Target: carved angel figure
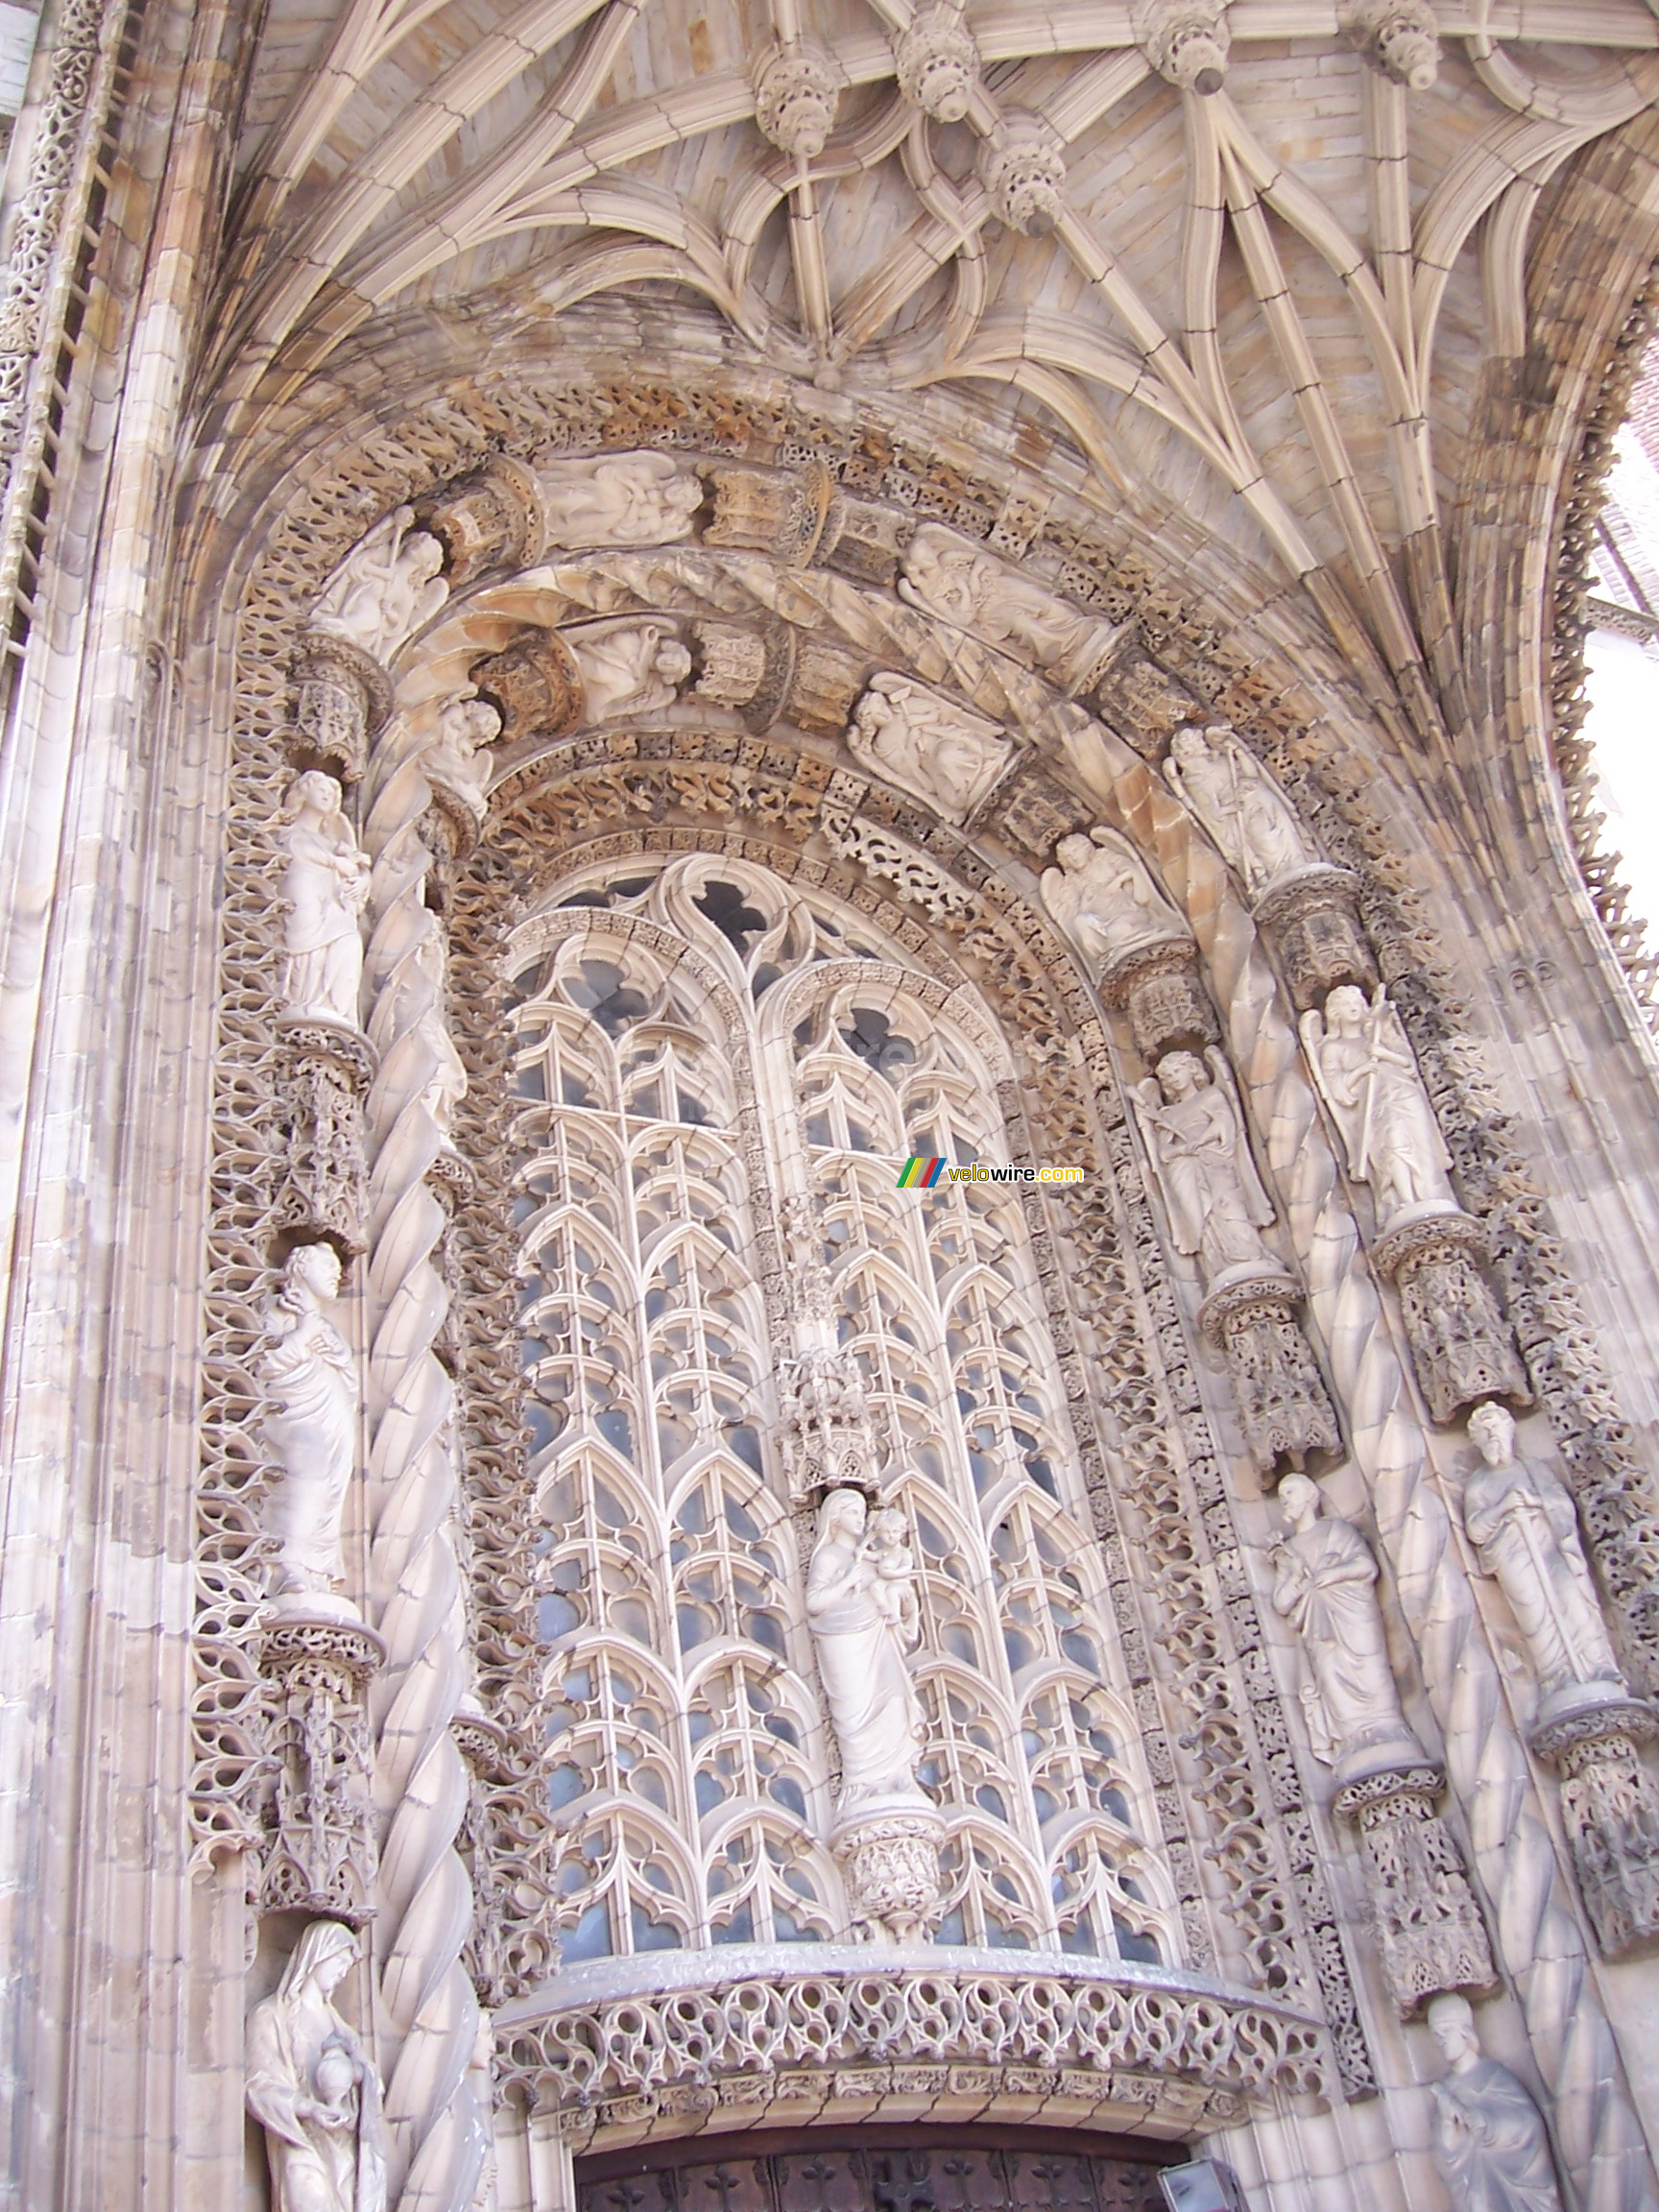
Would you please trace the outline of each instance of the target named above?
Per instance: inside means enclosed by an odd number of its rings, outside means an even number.
[[[1259,1232],[1274,1219],[1274,1209],[1255,1168],[1228,1065],[1219,1048],[1212,1046],[1202,1060],[1189,1050],[1167,1053],[1159,1061],[1155,1076],[1135,1085],[1136,1103],[1177,1250],[1198,1255],[1206,1286],[1232,1268],[1282,1271]]]
[[[1301,1033],[1319,1090],[1341,1134],[1351,1175],[1372,1186],[1380,1230],[1407,1207],[1456,1210],[1457,1202],[1449,1180],[1450,1157],[1399,1017],[1380,985],[1369,1004],[1358,986],[1343,985],[1330,993],[1323,1016],[1314,1008],[1301,1016]]]
[[[545,547],[566,549],[659,545],[685,540],[706,494],[702,479],[665,453],[642,451],[582,459],[558,459],[542,465],[538,471],[546,503]]]
[[[875,675],[858,702],[846,736],[849,749],[860,763],[927,805],[949,823],[960,824],[997,781],[1013,756],[1010,741],[999,726],[952,703],[907,677],[891,672]]]
[[[1485,1573],[1498,1581],[1523,1636],[1536,1674],[1542,1700],[1541,1718],[1549,1719],[1574,1707],[1628,1695],[1581,1547],[1575,1504],[1564,1487],[1545,1465],[1517,1456],[1515,1421],[1503,1406],[1487,1401],[1471,1413],[1467,1426],[1482,1461],[1464,1487],[1461,1503],[1464,1527]]]
[[[272,2212],[385,2212],[387,2198],[387,2143],[378,2076],[357,2034],[333,2007],[330,1995],[357,1958],[357,1937],[338,1921],[317,1920],[306,1926],[274,1994],[253,2007],[246,2028],[246,2103],[264,2131],[271,2176]]]
[[[276,1598],[300,1600],[295,1608],[355,1618],[357,1609],[334,1593],[345,1573],[341,1534],[345,1506],[355,1464],[359,1392],[352,1354],[325,1310],[339,1293],[341,1262],[329,1244],[315,1243],[298,1247],[288,1255],[281,1287],[267,1306],[259,1377],[274,1407],[264,1423],[264,1441],[281,1475],[265,1499],[264,1527],[279,1543]]]
[[[1301,1696],[1315,1755],[1334,1767],[1339,1784],[1370,1774],[1429,1764],[1401,1709],[1376,1594],[1378,1565],[1362,1534],[1339,1515],[1324,1516],[1321,1494],[1310,1479],[1295,1472],[1283,1479],[1278,1494],[1289,1529],[1274,1550],[1273,1607],[1296,1629],[1309,1670]]]
[[[1085,958],[1095,978],[1127,954],[1151,944],[1190,937],[1190,930],[1177,908],[1154,883],[1143,862],[1126,838],[1104,826],[1062,837],[1056,849],[1056,862],[1041,878],[1041,894],[1046,909]]]
[[[286,911],[283,996],[287,1014],[356,1025],[364,954],[359,919],[369,897],[371,863],[359,847],[344,812],[341,783],[321,770],[302,773],[289,789],[279,819],[283,826],[278,841],[289,855],[281,889]]]
[[[400,506],[368,533],[336,570],[317,602],[309,627],[347,639],[382,665],[390,661],[403,642],[434,616],[447,601],[449,588],[441,573],[445,552],[437,538],[414,527],[413,509]]]
[[[1320,858],[1267,769],[1252,756],[1229,727],[1217,724],[1201,727],[1187,725],[1175,731],[1164,773],[1172,789],[1190,808],[1254,900],[1288,874],[1314,865]]]
[[[1471,2006],[1460,1994],[1443,1993],[1431,1998],[1427,2014],[1429,2027],[1449,2062],[1449,2073],[1431,2085],[1435,2106],[1433,2147],[1455,2212],[1561,2212],[1561,2201],[1544,2123],[1528,2091],[1509,2070],[1482,2054]]]
[[[429,781],[443,786],[461,800],[480,821],[487,810],[487,791],[492,766],[487,748],[498,738],[502,727],[499,711],[470,689],[445,703],[439,713],[437,733],[421,757],[421,767]]]
[[[691,676],[693,661],[689,650],[665,623],[651,621],[564,634],[583,681],[584,721],[593,725],[613,717],[661,711],[674,703],[680,686]]]
[[[1117,634],[1113,626],[1076,608],[976,544],[941,525],[925,524],[917,531],[903,556],[900,596],[989,645],[1007,648],[1061,683],[1079,681],[1102,660]]]
[[[866,1533],[867,1505],[863,1494],[849,1487],[830,1491],[820,1508],[816,1539],[809,1563],[805,1605],[819,1669],[840,1754],[843,1778],[839,1808],[843,1814],[868,1798],[899,1796],[926,1802],[913,1773],[923,1743],[924,1714],[905,1660],[906,1619],[915,1622],[913,1592],[905,1603],[911,1571],[908,1559],[895,1560],[891,1530],[874,1541]]]

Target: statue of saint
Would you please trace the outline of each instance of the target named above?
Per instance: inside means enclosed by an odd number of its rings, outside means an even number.
[[[702,479],[665,452],[640,451],[582,459],[554,459],[538,469],[546,505],[545,547],[570,550],[661,545],[686,539],[706,494]]]
[[[901,1797],[926,1803],[913,1773],[923,1743],[924,1714],[904,1657],[920,1631],[907,1547],[894,1545],[888,1515],[876,1515],[877,1527],[866,1533],[867,1503],[859,1490],[839,1487],[828,1493],[820,1508],[816,1539],[808,1567],[805,1609],[841,1761],[842,1784],[838,1811],[845,1815],[866,1799]]]
[[[445,553],[439,541],[429,533],[415,529],[413,509],[405,506],[395,510],[364,537],[336,570],[316,604],[309,628],[345,638],[382,665],[389,663],[400,646],[441,611],[448,599],[448,586],[441,574]]]
[[[344,1509],[356,1461],[359,1394],[355,1361],[341,1333],[325,1311],[339,1293],[341,1262],[329,1244],[313,1243],[298,1247],[288,1255],[281,1287],[265,1310],[265,1344],[259,1365],[260,1382],[274,1403],[264,1424],[264,1442],[282,1473],[267,1496],[263,1525],[280,1545],[276,1597],[297,1611],[322,1611],[333,1617],[357,1619],[356,1608],[334,1593],[346,1571],[341,1545]]]
[[[1185,726],[1175,731],[1164,773],[1172,789],[1190,808],[1254,900],[1287,875],[1315,865],[1319,858],[1272,776],[1226,725]]]
[[[938,524],[923,524],[904,552],[899,595],[988,645],[1007,648],[1061,684],[1079,681],[1101,661],[1118,634],[1110,624],[1082,611],[966,538]]]
[[[1275,1548],[1274,1608],[1292,1624],[1300,1640],[1310,1674],[1301,1694],[1315,1755],[1334,1767],[1342,1785],[1380,1772],[1431,1764],[1402,1713],[1375,1588],[1379,1568],[1360,1531],[1339,1516],[1324,1516],[1321,1495],[1311,1479],[1295,1472],[1285,1477],[1278,1493],[1289,1531]]]
[[[305,1928],[274,1994],[252,2007],[246,2030],[246,2104],[264,2130],[271,2179],[272,2212],[385,2212],[387,2200],[387,2144],[378,2077],[359,2038],[331,2004],[331,1993],[357,1959],[357,1937],[341,1922],[318,1919]]]
[[[344,813],[341,783],[319,769],[301,774],[289,790],[279,819],[283,827],[278,840],[289,856],[283,878],[285,971],[283,996],[288,1015],[358,1026],[363,947],[359,919],[369,897],[371,867]]]
[[[584,722],[592,726],[615,717],[662,711],[674,704],[680,687],[691,675],[693,663],[689,650],[665,622],[651,621],[563,633],[582,678]]]
[[[1503,2065],[1483,2056],[1471,2006],[1463,1996],[1447,1992],[1431,1998],[1427,2014],[1429,2027],[1449,2063],[1449,2072],[1431,2085],[1435,2106],[1433,2147],[1455,2212],[1561,2212],[1561,2202],[1548,2138],[1539,2110],[1522,2082]]]
[[[998,725],[962,708],[902,674],[876,674],[857,703],[847,735],[849,749],[861,764],[920,800],[950,824],[961,823],[997,781],[1013,756],[1008,736]]]
[[[1219,1049],[1212,1046],[1202,1061],[1189,1050],[1166,1053],[1158,1063],[1156,1076],[1134,1086],[1134,1096],[1176,1248],[1186,1255],[1198,1254],[1206,1286],[1230,1268],[1284,1272],[1259,1233],[1276,1217],[1252,1159],[1228,1064]]]
[[[421,756],[420,767],[429,781],[454,794],[480,822],[487,811],[487,790],[493,766],[488,749],[500,735],[501,720],[498,710],[470,689],[446,702],[439,711],[437,733]]]
[[[1056,848],[1056,864],[1044,872],[1040,892],[1046,911],[1082,954],[1096,981],[1116,961],[1151,944],[1191,937],[1184,917],[1154,882],[1136,850],[1124,836],[1103,826],[1063,837]]]
[[[1455,1211],[1458,1205],[1449,1179],[1450,1156],[1399,1017],[1380,984],[1369,1005],[1358,986],[1344,984],[1329,994],[1323,1017],[1313,1008],[1303,1014],[1300,1028],[1318,1089],[1342,1136],[1351,1176],[1373,1187],[1379,1231],[1406,1209]]]
[[[1487,1401],[1472,1411],[1467,1426],[1482,1460],[1464,1488],[1461,1503],[1465,1529],[1485,1573],[1499,1582],[1527,1648],[1538,1681],[1544,1720],[1580,1704],[1602,1702],[1628,1695],[1581,1547],[1574,1501],[1547,1466],[1517,1457],[1515,1421],[1503,1406]]]

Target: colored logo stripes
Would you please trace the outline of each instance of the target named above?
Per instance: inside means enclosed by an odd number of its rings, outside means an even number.
[[[896,1189],[926,1189],[934,1186],[947,1165],[943,1158],[913,1158],[905,1161],[898,1175]]]

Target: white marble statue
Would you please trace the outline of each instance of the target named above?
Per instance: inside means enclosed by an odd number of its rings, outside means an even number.
[[[1545,1465],[1517,1456],[1515,1421],[1503,1406],[1490,1401],[1476,1407],[1467,1424],[1481,1461],[1464,1487],[1461,1503],[1464,1527],[1485,1572],[1499,1582],[1526,1644],[1538,1682],[1543,1720],[1576,1707],[1623,1697],[1628,1694],[1580,1544],[1575,1507],[1564,1486]]]
[[[858,701],[846,737],[850,752],[864,766],[926,804],[949,823],[960,824],[998,780],[1013,755],[1010,740],[998,726],[902,675],[886,671],[874,677]]]
[[[1380,1231],[1407,1209],[1453,1211],[1458,1205],[1449,1179],[1450,1156],[1399,1017],[1380,985],[1369,1004],[1358,986],[1342,985],[1329,994],[1323,1016],[1314,1008],[1303,1014],[1300,1028],[1318,1088],[1342,1136],[1350,1175],[1372,1186]]]
[[[1044,872],[1040,891],[1046,911],[1082,954],[1096,979],[1118,960],[1151,944],[1191,937],[1185,918],[1154,882],[1141,857],[1126,838],[1104,826],[1062,837],[1056,849],[1056,864]]]
[[[1547,2133],[1537,2106],[1523,2083],[1505,2067],[1482,2054],[1472,2008],[1462,1995],[1444,1993],[1431,1998],[1427,2014],[1429,2027],[1449,2063],[1449,2072],[1431,2085],[1434,2102],[1433,2147],[1455,2212],[1561,2212],[1561,2202]]]
[[[280,1474],[265,1499],[264,1527],[279,1543],[276,1596],[280,1607],[355,1620],[356,1608],[335,1592],[346,1572],[342,1547],[343,1516],[356,1460],[359,1399],[356,1366],[348,1344],[326,1310],[340,1290],[341,1263],[331,1245],[317,1243],[299,1246],[287,1257],[282,1286],[267,1306],[258,1378],[274,1407],[264,1422],[264,1442]]]
[[[1204,726],[1187,725],[1175,731],[1164,773],[1172,789],[1189,805],[1253,900],[1288,875],[1317,864],[1319,856],[1272,777],[1225,724]]]
[[[1199,1257],[1206,1286],[1235,1267],[1283,1273],[1259,1232],[1274,1219],[1274,1207],[1262,1184],[1250,1151],[1228,1063],[1218,1048],[1212,1046],[1203,1059],[1189,1051],[1168,1052],[1159,1061],[1155,1076],[1134,1086],[1134,1097],[1177,1250]]]
[[[333,2007],[330,1995],[357,1959],[358,1940],[349,1928],[337,1921],[317,1920],[306,1926],[274,1994],[252,2008],[246,2030],[246,2103],[264,2131],[271,2180],[271,2212],[385,2212],[387,2200],[387,2143],[377,2074],[357,2034]]]
[[[1288,1529],[1274,1550],[1273,1606],[1296,1630],[1309,1671],[1301,1696],[1315,1755],[1334,1767],[1342,1785],[1376,1772],[1428,1765],[1427,1757],[1402,1713],[1376,1594],[1378,1565],[1362,1534],[1340,1516],[1324,1514],[1321,1495],[1311,1479],[1296,1472],[1285,1477],[1278,1493]]]
[[[413,509],[401,506],[382,520],[349,553],[325,588],[311,615],[310,629],[345,638],[381,664],[389,663],[400,646],[445,606],[449,589],[442,574],[444,548],[433,535],[414,528]]]
[[[470,689],[445,703],[439,712],[437,733],[421,756],[420,767],[430,782],[439,784],[459,798],[481,822],[487,810],[487,794],[493,765],[489,748],[500,736],[501,719],[497,709]]]
[[[1059,683],[1078,682],[1101,660],[1117,634],[1111,625],[1080,610],[971,541],[938,524],[925,524],[917,531],[903,556],[899,590],[902,597],[989,645],[1006,647]]]
[[[321,770],[302,773],[289,789],[280,816],[279,844],[289,856],[283,877],[285,973],[282,993],[288,1015],[358,1025],[363,947],[359,919],[369,897],[371,866],[345,815],[341,783]]]
[[[842,1785],[838,1810],[844,1815],[867,1800],[898,1797],[926,1802],[913,1774],[923,1743],[923,1712],[904,1656],[919,1632],[908,1560],[895,1561],[891,1528],[866,1530],[867,1502],[857,1489],[831,1489],[820,1507],[816,1539],[808,1569],[805,1608],[841,1763]]]
[[[570,550],[609,547],[661,545],[685,539],[706,493],[702,479],[666,453],[637,451],[587,459],[555,459],[538,469],[547,512],[543,546]]]
[[[662,711],[674,704],[681,685],[691,676],[693,661],[689,650],[666,623],[650,621],[563,633],[581,675],[585,722],[591,726],[615,717]]]

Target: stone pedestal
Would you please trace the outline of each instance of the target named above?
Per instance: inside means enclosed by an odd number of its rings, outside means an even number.
[[[1378,980],[1377,962],[1359,923],[1358,911],[1358,878],[1348,870],[1320,863],[1282,879],[1264,892],[1254,907],[1254,919],[1274,944],[1298,1014],[1321,1004],[1329,992],[1344,984],[1356,985],[1369,994]]]
[[[289,1115],[283,1188],[277,1206],[278,1222],[300,1241],[325,1238],[349,1256],[366,1249],[366,1162],[363,1105],[378,1061],[365,1034],[348,1025],[315,1016],[282,1018],[277,1024],[278,1086]]]
[[[1299,1286],[1286,1274],[1252,1274],[1235,1270],[1217,1279],[1200,1309],[1199,1321],[1207,1335],[1225,1355],[1237,1407],[1255,1466],[1272,1487],[1283,1462],[1300,1471],[1310,1453],[1340,1450],[1341,1436],[1337,1418],[1296,1314],[1303,1296]]]
[[[540,485],[532,470],[505,454],[492,456],[476,473],[451,482],[417,510],[417,524],[438,539],[445,550],[445,569],[452,594],[493,568],[510,574],[533,564],[541,552],[545,531],[544,507]]]
[[[580,725],[584,706],[581,674],[573,654],[556,630],[536,626],[523,629],[500,651],[472,662],[469,674],[479,694],[501,716],[501,742],[508,743],[561,735]]]
[[[694,671],[693,697],[736,712],[752,734],[763,734],[779,718],[789,691],[796,662],[794,635],[788,623],[776,619],[745,625],[714,621],[693,622],[690,634]]]
[[[1434,1207],[1394,1218],[1372,1250],[1375,1269],[1396,1285],[1418,1382],[1434,1420],[1446,1424],[1484,1398],[1505,1398],[1526,1406],[1532,1397],[1514,1337],[1480,1269],[1487,1252],[1481,1225],[1459,1210]]]
[[[939,1854],[946,1831],[943,1817],[922,1795],[895,1795],[866,1800],[838,1818],[830,1845],[843,1875],[854,1938],[862,1942],[921,1942],[928,1939],[942,1911]]]
[[[546,1803],[545,1769],[517,1732],[479,1712],[462,1712],[451,1723],[451,1732],[469,1768],[469,1805],[456,1845],[469,1875],[473,1910],[465,1960],[480,2004],[488,2010],[531,1992],[557,1967],[556,1897],[552,1880],[557,1836]]]
[[[1154,661],[1132,632],[1114,645],[1103,666],[1094,673],[1083,700],[1145,760],[1159,761],[1176,729],[1202,717],[1203,709],[1193,694]]]
[[[359,781],[367,768],[371,741],[392,712],[393,697],[390,681],[378,662],[348,639],[313,631],[301,636],[291,668],[296,685],[295,732],[288,747],[296,767],[320,767],[348,783]]]
[[[834,480],[822,463],[808,462],[799,472],[771,470],[737,465],[713,466],[706,471],[713,497],[713,514],[703,535],[709,546],[763,551],[794,567],[810,564],[825,535],[834,493]]]
[[[262,1911],[294,1911],[362,1926],[373,1914],[372,1895],[376,1864],[370,1790],[373,1755],[365,1710],[366,1685],[386,1657],[384,1644],[341,1602],[301,1611],[299,1601],[276,1611],[264,1629],[260,1648],[261,1671],[268,1685],[274,1778],[263,1811],[265,1838],[258,1901]]]
[[[1532,1749],[1562,1776],[1561,1811],[1585,1906],[1602,1954],[1612,1960],[1623,1957],[1659,1936],[1659,1791],[1642,1760],[1641,1745],[1659,1736],[1659,1715],[1636,1699],[1620,1698],[1583,1707],[1540,1723],[1531,1734]]]
[[[1164,1054],[1178,1049],[1199,1051],[1220,1038],[1216,1017],[1199,975],[1195,946],[1185,933],[1140,947],[1108,965],[1102,976],[1102,991],[1108,1004],[1127,1010],[1138,1051],[1153,1067]]]
[[[1369,1892],[1374,1925],[1388,1984],[1403,2017],[1410,2015],[1428,1998],[1444,1990],[1485,1991],[1496,1985],[1497,1977],[1487,1936],[1456,1845],[1433,1809],[1445,1780],[1440,1768],[1429,1765],[1376,1772],[1347,1784],[1337,1793],[1334,1810],[1358,1826],[1371,1874]]]

